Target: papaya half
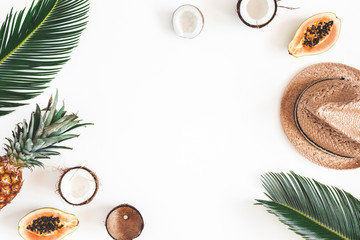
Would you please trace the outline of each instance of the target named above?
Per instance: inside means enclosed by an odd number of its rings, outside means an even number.
[[[299,57],[303,56],[320,54],[326,51],[332,47],[335,43],[339,37],[341,26],[341,22],[339,18],[333,13],[321,13],[313,16],[304,21],[300,26],[296,32],[294,37],[288,46],[289,53],[295,57]]]
[[[25,240],[58,240],[63,238],[69,234],[76,230],[79,222],[75,215],[63,212],[59,210],[52,208],[42,208],[31,212],[21,219],[18,225],[19,233]]]

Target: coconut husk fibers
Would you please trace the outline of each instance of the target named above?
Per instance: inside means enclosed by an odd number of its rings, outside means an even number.
[[[75,206],[79,206],[83,205],[88,204],[93,200],[98,191],[99,187],[99,181],[97,175],[92,171],[86,167],[82,166],[75,166],[77,167],[68,168],[63,170],[61,175],[57,184],[57,191],[63,200],[69,204]],[[93,194],[87,199],[84,201],[80,203],[73,203],[68,200],[63,194],[60,187],[64,177],[68,172],[73,170],[75,169],[83,169],[87,171],[91,174],[94,179],[95,185],[95,190]]]
[[[238,0],[236,7],[236,9],[238,16],[243,23],[248,26],[252,28],[262,28],[269,24],[275,17],[277,13],[278,7],[277,0],[274,0],[275,9],[273,14],[269,20],[265,23],[260,25],[253,25],[249,23],[246,21],[245,20],[241,14],[240,10],[241,6],[243,0]]]
[[[144,227],[144,222],[142,216],[138,210],[134,207],[127,204],[123,204],[118,206],[111,210],[106,219],[106,228],[109,234],[113,239],[118,240],[131,240],[137,238],[141,233]]]
[[[307,67],[295,76],[286,88],[282,98],[280,113],[281,122],[285,133],[290,141],[300,153],[313,162],[322,166],[335,169],[350,169],[360,167],[360,71],[347,65],[336,63],[321,63]]]

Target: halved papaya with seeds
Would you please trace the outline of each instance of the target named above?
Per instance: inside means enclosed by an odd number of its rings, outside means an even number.
[[[57,209],[51,208],[42,208],[31,212],[21,219],[18,226],[19,230],[19,234],[26,240],[58,240],[63,238],[77,229],[79,222],[75,215],[63,212]]]
[[[321,13],[313,16],[304,21],[300,26],[294,36],[288,47],[288,50],[290,54],[296,57],[319,54],[324,52],[331,48],[335,43],[339,37],[341,26],[341,22],[339,18],[333,13]]]

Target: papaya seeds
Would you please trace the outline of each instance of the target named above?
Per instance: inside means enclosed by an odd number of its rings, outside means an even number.
[[[338,38],[340,33],[341,26],[341,22],[339,18],[333,13],[319,13],[309,18],[302,23],[298,29],[288,47],[289,54],[295,57],[299,57],[303,56],[320,54],[330,49],[334,45]]]
[[[19,233],[23,239],[28,240],[58,240],[63,238],[77,229],[79,222],[75,215],[63,212],[57,209],[51,208],[42,208],[31,212],[25,216],[21,219],[18,225]]]

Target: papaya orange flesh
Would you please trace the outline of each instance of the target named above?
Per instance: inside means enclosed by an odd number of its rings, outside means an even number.
[[[19,225],[19,232],[22,237],[26,240],[58,240],[63,238],[72,232],[76,230],[79,222],[77,218],[73,215],[53,208],[43,208],[34,211],[28,214],[20,220]]]
[[[324,52],[331,48],[335,43],[339,37],[341,26],[341,22],[339,18],[333,13],[320,13],[309,18],[302,23],[298,29],[288,47],[288,50],[290,54],[296,57],[319,54]]]

